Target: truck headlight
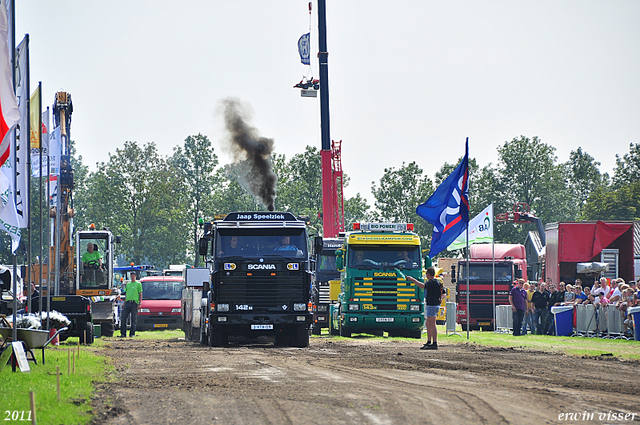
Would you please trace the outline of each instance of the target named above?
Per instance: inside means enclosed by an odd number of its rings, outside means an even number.
[[[170,311],[173,313],[181,313],[181,308],[174,308]]]
[[[217,318],[218,322],[227,322],[227,317],[224,316],[220,316]]]
[[[421,318],[419,317],[414,317],[413,319],[412,317],[412,322],[417,323],[421,321]]]
[[[304,322],[306,319],[306,317],[304,316],[296,316],[296,320],[299,322]]]
[[[348,306],[348,310],[351,311],[358,311],[360,309],[360,305],[358,304],[349,304]]]
[[[229,304],[218,304],[217,307],[217,311],[222,312],[228,312],[229,310]]]
[[[306,311],[307,304],[303,303],[294,303],[294,311]]]
[[[140,308],[139,311],[141,313],[150,313],[150,309],[148,308]]]
[[[417,305],[410,305],[410,311],[420,311],[420,305],[419,305],[415,304]]]
[[[320,312],[326,312],[327,310],[327,305],[320,305],[318,306],[317,307],[317,311]]]

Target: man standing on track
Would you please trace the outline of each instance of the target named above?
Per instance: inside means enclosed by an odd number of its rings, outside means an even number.
[[[517,284],[511,290],[509,296],[509,301],[512,308],[513,316],[513,336],[521,336],[521,325],[523,321],[525,310],[527,307],[527,291],[523,290],[524,279],[518,279]]]
[[[126,322],[128,317],[131,316],[130,333],[130,337],[134,337],[136,331],[138,307],[142,299],[142,286],[140,282],[136,280],[136,272],[130,272],[131,281],[126,284],[125,293],[125,302],[121,319],[121,333],[120,337],[126,337],[126,331],[127,327]]]
[[[436,317],[440,307],[443,293],[443,286],[435,277],[435,269],[432,267],[428,267],[426,271],[427,282],[423,283],[412,277],[407,275],[406,279],[425,289],[426,311],[427,342],[421,349],[438,350],[437,339]]]

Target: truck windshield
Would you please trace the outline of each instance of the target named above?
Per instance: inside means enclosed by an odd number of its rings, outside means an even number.
[[[304,229],[261,228],[263,229],[219,229],[216,239],[215,248],[217,257],[221,258],[238,257],[250,257],[250,258],[271,256],[278,257],[303,259],[307,257],[307,244]]]
[[[335,251],[329,252],[323,252],[318,259],[317,270],[323,272],[329,272],[333,271],[333,272],[337,271],[336,262],[336,258]]]
[[[488,282],[492,282],[492,263],[488,262],[484,264],[477,264],[471,263],[469,268],[471,272],[469,276],[470,283],[479,281]],[[496,282],[511,282],[512,280],[511,266],[500,265],[496,264],[495,269]],[[465,263],[461,263],[459,267],[459,280],[466,282],[467,276],[467,268]]]
[[[107,279],[107,273],[106,266],[107,262],[106,253],[108,240],[105,238],[92,237],[90,238],[81,238],[79,243],[80,267],[80,289],[98,289],[107,288],[108,284]]]
[[[182,282],[152,281],[144,281],[146,282],[141,282],[143,290],[143,299],[152,300],[180,300],[182,293]]]
[[[381,268],[392,268],[417,269],[421,268],[421,260],[419,246],[401,246],[403,245],[391,246],[351,245],[349,250],[348,265],[350,267],[366,269]]]

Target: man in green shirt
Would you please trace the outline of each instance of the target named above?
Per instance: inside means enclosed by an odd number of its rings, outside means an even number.
[[[137,276],[135,272],[130,272],[131,281],[126,284],[125,291],[125,302],[121,318],[121,333],[120,337],[126,337],[126,321],[129,316],[131,317],[130,332],[130,337],[135,337],[138,307],[142,299],[142,286],[140,282],[136,280]]]
[[[83,282],[89,281],[102,283],[102,255],[95,247],[94,243],[90,241],[87,245],[87,251],[82,255],[81,259],[83,263]]]

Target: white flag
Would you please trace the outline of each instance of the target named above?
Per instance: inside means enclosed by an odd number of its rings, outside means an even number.
[[[19,137],[16,138],[16,152],[17,156],[16,169],[16,205],[18,217],[18,223],[21,228],[28,228],[29,206],[29,199],[28,180],[30,175],[30,171],[27,167],[27,163],[30,156],[30,135],[29,128],[30,112],[28,107],[30,94],[29,89],[28,54],[29,56],[29,40],[27,34],[22,42],[18,45],[16,60],[16,96],[18,100],[20,114],[19,129]]]
[[[9,234],[12,239],[12,252],[15,253],[20,244],[21,232],[18,222],[18,216],[16,211],[15,200],[13,190],[13,180],[14,176],[13,169],[13,154],[10,154],[9,158],[0,168],[0,186],[2,191],[0,194],[0,229]]]
[[[42,170],[39,170],[40,166],[40,155],[39,151],[35,154],[32,148],[32,178],[47,177],[47,172],[49,157],[49,151],[48,147],[49,143],[49,136],[48,132],[49,124],[49,109],[47,108],[41,115],[41,119],[40,123],[41,127],[42,159]]]
[[[57,206],[57,194],[60,158],[61,152],[61,131],[60,127],[56,127],[49,135],[49,155],[50,169],[49,184],[50,206]]]
[[[492,203],[469,222],[469,244],[485,243],[489,243],[493,242],[493,223],[494,219],[493,212],[493,203]],[[466,230],[446,249],[450,251],[466,247]]]

